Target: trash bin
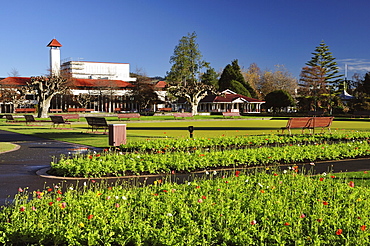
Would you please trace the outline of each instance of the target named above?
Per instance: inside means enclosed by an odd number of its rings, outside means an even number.
[[[109,134],[109,145],[112,146],[118,146],[126,144],[126,124],[110,124],[109,126],[108,124]]]

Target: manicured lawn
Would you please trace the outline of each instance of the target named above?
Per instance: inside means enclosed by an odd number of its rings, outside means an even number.
[[[187,129],[188,126],[194,126],[194,137],[198,138],[203,137],[235,136],[250,135],[277,134],[281,132],[280,128],[286,126],[287,120],[258,120],[254,117],[249,118],[245,117],[241,120],[227,120],[219,118],[215,116],[201,116],[195,118],[195,120],[188,119],[184,120],[175,120],[170,116],[162,116],[158,117],[150,116],[144,117],[139,121],[117,121],[117,117],[107,117],[108,123],[115,124],[127,124],[127,135],[128,141],[136,141],[154,138],[179,137],[188,137],[189,133]],[[56,129],[50,128],[50,123],[26,125],[23,123],[5,123],[5,119],[0,121],[0,129],[52,139],[98,147],[108,147],[108,136],[102,134],[104,131],[100,130],[101,134],[95,134],[88,133],[89,129],[87,124],[82,117],[81,122],[72,122],[72,128],[66,127],[62,129]],[[345,130],[366,131],[370,129],[370,122],[362,120],[349,120],[345,121],[334,121],[332,127],[332,131],[343,131]],[[293,130],[292,133],[300,133],[300,130]],[[316,128],[316,133],[321,131]]]
[[[8,151],[10,151],[16,148],[16,145],[10,143],[0,142],[0,153]]]

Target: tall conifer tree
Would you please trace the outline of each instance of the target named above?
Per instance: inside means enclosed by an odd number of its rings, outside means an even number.
[[[323,69],[324,73],[325,83],[328,83],[333,85],[339,87],[341,82],[343,80],[339,78],[343,76],[344,75],[339,74],[339,69],[336,62],[335,63],[335,59],[330,51],[328,46],[322,41],[312,54],[313,55],[310,61],[309,61],[305,64],[311,67],[318,67],[322,69]]]

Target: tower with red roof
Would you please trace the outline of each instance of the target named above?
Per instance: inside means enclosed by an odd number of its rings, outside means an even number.
[[[52,39],[47,46],[48,47],[50,47],[50,71],[51,75],[56,76],[58,76],[60,73],[60,63],[61,65],[60,56],[60,47],[62,47],[62,46],[56,39]]]

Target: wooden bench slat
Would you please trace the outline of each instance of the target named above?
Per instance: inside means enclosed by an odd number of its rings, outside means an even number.
[[[241,117],[240,113],[238,112],[222,112],[222,114],[224,118],[228,117],[232,117],[230,118],[235,117]]]
[[[94,127],[97,131],[98,129],[99,128],[104,128],[106,132],[107,128],[108,130],[108,125],[106,119],[103,117],[85,117],[88,124],[88,125],[92,127],[92,131],[94,131]]]

